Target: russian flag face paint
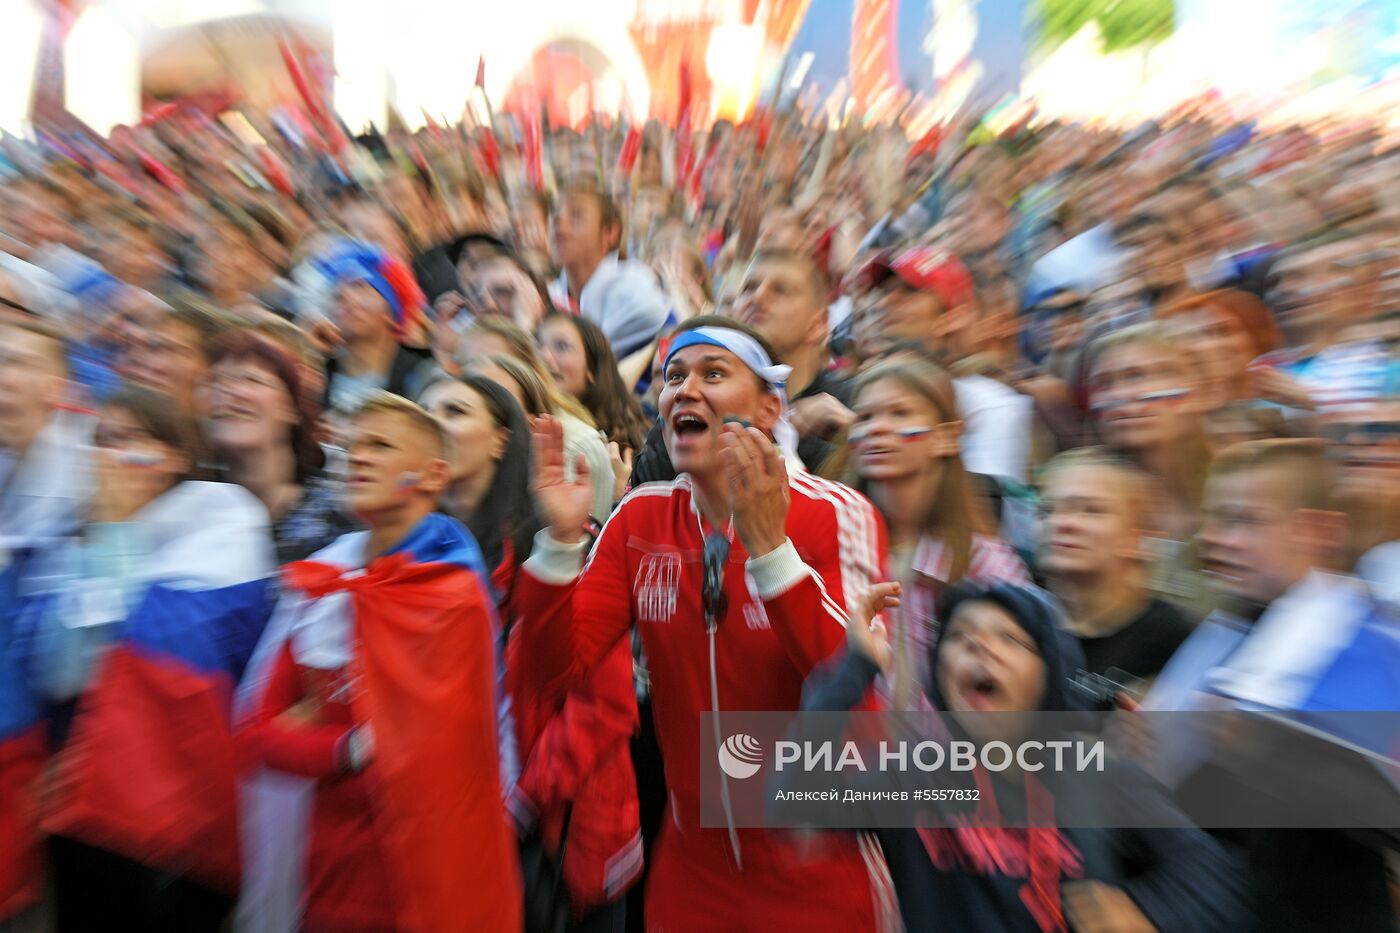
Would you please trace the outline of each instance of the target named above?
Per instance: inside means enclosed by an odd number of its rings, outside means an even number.
[[[1137,397],[1137,401],[1144,403],[1153,403],[1178,399],[1184,397],[1189,394],[1190,390],[1186,388],[1179,387],[1140,393]]]
[[[113,452],[113,457],[116,462],[124,465],[145,468],[155,467],[165,458],[162,454],[150,451],[132,450],[121,450]]]
[[[894,429],[890,433],[898,443],[912,443],[928,437],[933,432],[933,427],[925,425],[911,425]],[[869,424],[853,426],[848,435],[848,442],[851,447],[856,450],[868,449],[874,446],[873,430]]]
[[[1190,389],[1179,387],[1171,388],[1138,393],[1134,396],[1126,398],[1109,398],[1097,397],[1091,402],[1090,409],[1096,415],[1102,415],[1110,413],[1132,404],[1152,405],[1182,398],[1190,394]]]

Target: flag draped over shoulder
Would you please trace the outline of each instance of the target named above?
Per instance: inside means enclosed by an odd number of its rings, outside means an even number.
[[[43,830],[83,841],[230,893],[238,891],[239,865],[234,762],[230,720],[232,692],[269,616],[273,560],[266,510],[243,489],[227,484],[184,482],[147,508],[132,526],[144,543],[136,570],[128,577],[80,577],[57,584],[57,591],[34,597],[18,613],[19,626],[26,630],[28,679],[52,697],[65,681],[78,695],[75,716],[43,803]],[[84,656],[96,651],[91,678],[86,680]]]
[[[286,585],[314,600],[346,590],[353,606],[352,663],[357,666],[362,688],[354,699],[355,720],[372,724],[384,830],[390,874],[404,929],[415,931],[514,931],[520,926],[521,896],[516,852],[505,814],[500,776],[495,686],[497,680],[492,616],[478,549],[461,525],[443,515],[430,515],[392,552],[372,561],[362,574],[348,575],[345,567],[312,559],[287,567]],[[333,632],[324,633],[323,652],[342,639]]]
[[[0,575],[0,923],[37,901],[42,893],[41,851],[36,812],[36,784],[46,755],[38,704],[24,687],[21,670],[13,652],[12,626],[8,611],[16,567],[12,566]]]

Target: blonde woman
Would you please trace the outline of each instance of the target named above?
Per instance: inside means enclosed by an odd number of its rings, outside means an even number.
[[[847,482],[872,500],[888,524],[891,548],[886,578],[906,581],[903,613],[906,642],[899,656],[913,667],[897,674],[896,702],[902,707],[926,681],[925,659],[937,633],[937,602],[945,587],[962,579],[1029,585],[1028,571],[1012,550],[997,538],[988,505],[961,459],[961,433],[952,378],[942,368],[915,356],[899,356],[873,366],[859,378],[852,398],[856,418],[843,457]]]
[[[1153,497],[1152,520],[1157,533],[1148,540],[1157,560],[1152,589],[1196,618],[1203,618],[1214,606],[1214,597],[1197,567],[1193,544],[1203,492],[1212,457],[1204,417],[1210,403],[1200,384],[1201,375],[1159,324],[1149,323],[1127,328],[1096,341],[1089,350],[1090,402],[1095,424],[1105,446],[1141,468],[1148,476]]]

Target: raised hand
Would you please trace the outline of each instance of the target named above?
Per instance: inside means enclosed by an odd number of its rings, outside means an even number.
[[[562,543],[574,544],[583,538],[592,502],[592,494],[587,463],[582,453],[575,460],[575,479],[571,482],[566,475],[562,422],[548,416],[542,416],[533,420],[532,430],[535,464],[535,478],[534,487],[536,502],[553,538]]]
[[[761,557],[780,547],[787,538],[785,527],[789,503],[788,474],[780,453],[771,440],[759,429],[730,423],[723,427],[720,456],[729,486],[732,512],[735,532],[751,558]]]
[[[889,671],[892,660],[892,650],[887,626],[878,617],[879,613],[898,607],[900,603],[901,585],[897,582],[885,582],[873,585],[862,594],[855,611],[847,620],[846,629],[849,648],[854,653],[874,663],[883,670]]]
[[[1126,892],[1119,888],[1095,881],[1082,881],[1065,885],[1063,889],[1065,912],[1073,927],[1079,933],[1155,933],[1156,928]]]
[[[820,394],[793,402],[791,416],[792,424],[801,436],[816,435],[828,438],[843,430],[849,429],[855,420],[855,413],[829,393]]]
[[[616,441],[610,441],[607,446],[614,479],[613,501],[616,502],[624,496],[627,490],[633,468],[634,454],[631,448],[622,449]]]

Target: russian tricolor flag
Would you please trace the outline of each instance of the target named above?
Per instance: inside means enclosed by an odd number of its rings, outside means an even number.
[[[65,577],[61,573],[33,586],[21,600],[15,625],[29,687],[53,700],[66,689],[79,690],[74,717],[43,807],[42,828],[183,876],[228,893],[237,893],[239,868],[234,759],[230,724],[233,690],[268,619],[275,562],[266,510],[245,489],[227,484],[186,482],[154,501],[127,528],[140,542],[127,570],[95,574],[90,566]],[[89,677],[82,659],[97,648]]]
[[[0,924],[38,900],[42,889],[41,839],[37,825],[36,783],[46,757],[39,704],[26,688],[15,646],[10,599],[18,569],[13,563],[0,577]]]
[[[1213,689],[1247,709],[1288,712],[1290,721],[1367,754],[1394,781],[1400,776],[1400,619],[1353,577],[1314,572],[1272,605],[1225,669],[1213,676]],[[1393,715],[1361,715],[1357,713],[1389,713]]]
[[[403,542],[364,567],[368,532],[349,534],[310,559],[284,568],[285,593],[251,668],[240,706],[255,707],[260,669],[291,638],[293,655],[359,666],[361,688],[352,700],[355,722],[373,724],[379,807],[386,825],[386,860],[403,928],[417,930],[518,930],[522,898],[514,839],[506,820],[500,771],[495,620],[479,549],[461,523],[436,513],[422,520]],[[239,928],[272,933],[296,929],[301,894],[277,883],[299,873],[304,854],[287,852],[288,836],[306,830],[305,811],[312,788],[267,787],[264,782],[249,795],[277,798],[252,802],[245,825],[250,885],[240,906]]]

